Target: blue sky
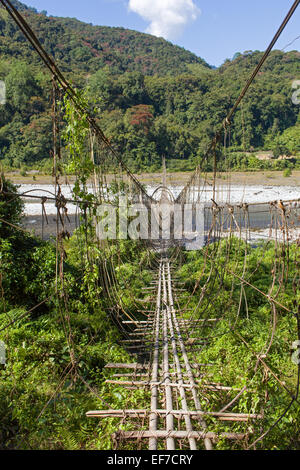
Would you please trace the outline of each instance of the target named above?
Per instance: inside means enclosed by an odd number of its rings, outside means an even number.
[[[210,65],[220,66],[226,58],[232,58],[235,52],[243,52],[247,50],[265,50],[293,2],[293,0],[144,0],[25,0],[23,2],[40,10],[47,10],[48,15],[75,17],[83,21],[97,25],[120,26],[138,31],[155,33],[193,52],[206,60]],[[300,35],[300,6],[279,40],[275,48],[281,49]],[[300,38],[285,50],[300,50]]]

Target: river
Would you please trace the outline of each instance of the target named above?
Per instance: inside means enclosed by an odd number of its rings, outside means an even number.
[[[237,204],[245,202],[253,204],[249,209],[250,226],[252,230],[263,238],[268,237],[269,233],[270,217],[269,205],[262,205],[263,202],[279,200],[292,200],[300,198],[300,194],[299,187],[295,186],[250,185],[240,185],[234,184],[229,189],[226,185],[219,187],[216,197],[217,202],[221,201],[225,203]],[[24,216],[23,223],[24,228],[46,239],[56,234],[56,209],[53,201],[46,201],[44,205],[47,216],[47,218],[42,216],[42,206],[39,199],[30,198],[30,195],[50,197],[54,197],[54,189],[52,185],[22,184],[19,188],[19,193],[26,195]],[[66,229],[71,235],[79,223],[76,205],[69,202],[67,206],[69,219],[66,223]],[[211,187],[201,192],[201,198],[205,201],[210,202],[213,195]],[[71,199],[72,195],[71,187],[63,184],[62,191],[65,197]],[[183,188],[182,184],[169,187],[175,198]],[[150,196],[158,186],[149,185],[145,187]],[[242,213],[238,216],[241,226],[243,225],[243,216]],[[299,221],[296,217],[296,226],[299,227]],[[298,215],[299,217],[300,204],[298,201]],[[209,217],[207,222],[209,225]],[[92,187],[90,189],[92,193]]]

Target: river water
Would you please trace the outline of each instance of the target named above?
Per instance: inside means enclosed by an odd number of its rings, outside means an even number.
[[[263,202],[279,200],[292,200],[300,198],[300,187],[292,186],[252,185],[245,186],[239,185],[233,185],[229,188],[225,186],[219,187],[216,197],[217,202],[236,204],[245,202],[253,204],[249,208],[249,215],[251,230],[257,233],[256,238],[260,234],[262,239],[269,236],[270,215],[269,204],[262,205]],[[42,206],[40,200],[30,198],[30,195],[50,197],[54,197],[54,189],[53,185],[44,185],[22,184],[19,189],[19,193],[26,195],[25,202],[25,216],[23,220],[23,226],[28,230],[46,239],[56,234],[56,210],[54,202],[47,201],[44,205],[47,216],[47,220],[42,215]],[[66,222],[66,229],[72,234],[79,223],[76,205],[69,203],[68,208],[69,221]],[[201,192],[201,197],[203,201],[210,201],[213,196],[211,187]],[[72,199],[72,191],[69,186],[63,185],[62,191],[66,199]],[[182,190],[184,186],[175,186],[169,187],[175,198]],[[157,186],[150,185],[145,188],[150,195],[154,192]],[[242,226],[245,225],[242,212],[236,217],[239,219],[238,224]],[[300,224],[296,217],[296,225],[298,228]],[[298,215],[300,210],[300,203],[298,202]],[[205,223],[210,224],[209,217]],[[92,186],[90,190],[92,193]]]

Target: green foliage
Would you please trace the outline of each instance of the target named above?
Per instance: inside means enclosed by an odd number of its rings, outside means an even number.
[[[284,170],[283,175],[285,177],[290,177],[292,173],[292,172],[291,168],[288,168]]]
[[[16,61],[9,65],[4,77],[5,78],[7,93],[7,100],[5,106],[1,106],[0,129],[0,158],[9,163],[13,167],[19,167],[25,163],[31,163],[49,157],[51,145],[52,127],[51,117],[49,114],[49,105],[47,93],[49,90],[49,83],[44,84],[44,79],[39,72],[33,72],[31,68],[22,62]]]
[[[0,238],[4,238],[12,234],[14,230],[12,226],[7,224],[17,225],[20,222],[24,205],[19,197],[16,197],[18,187],[10,182],[5,178],[3,173],[0,173],[0,220]]]
[[[252,442],[265,431],[269,429],[284,412],[291,401],[291,397],[268,370],[257,360],[270,343],[270,337],[274,312],[268,298],[247,284],[240,284],[238,276],[243,277],[262,292],[276,294],[276,300],[292,311],[288,312],[277,305],[276,328],[267,357],[262,356],[270,368],[294,394],[297,388],[297,367],[291,360],[291,346],[297,337],[297,318],[291,313],[299,302],[299,293],[296,293],[295,286],[297,248],[296,244],[290,245],[289,251],[290,261],[290,270],[283,286],[279,276],[276,280],[272,291],[270,291],[270,279],[274,272],[274,261],[283,248],[272,243],[262,243],[255,248],[250,246],[239,240],[232,239],[211,245],[206,249],[195,252],[187,252],[182,255],[182,265],[174,275],[182,281],[190,294],[194,291],[195,282],[199,282],[199,287],[191,298],[189,294],[180,295],[180,307],[194,309],[193,318],[215,318],[220,319],[212,326],[204,326],[201,330],[201,335],[211,338],[206,344],[194,357],[200,363],[213,365],[205,376],[205,381],[234,387],[237,391],[246,385],[247,389],[229,410],[239,413],[260,413],[264,408],[264,418],[258,422],[237,423],[226,426],[224,422],[218,425],[213,419],[205,418],[210,429],[250,433],[248,439]],[[298,449],[299,437],[295,432],[299,422],[299,406],[295,402],[282,421],[255,448],[260,449]],[[219,392],[209,396],[209,402],[203,400],[203,406],[211,411],[223,408],[229,401],[228,394]],[[228,442],[219,440],[216,449],[228,449]],[[283,261],[279,257],[277,269],[281,270]],[[205,288],[206,297],[202,297]],[[186,319],[190,315],[185,313]]]
[[[88,410],[106,407],[120,408],[124,400],[138,408],[143,408],[150,398],[146,392],[128,392],[122,387],[107,386],[104,382],[112,374],[103,368],[107,362],[129,362],[133,360],[119,344],[120,335],[111,318],[111,299],[100,283],[104,264],[110,275],[115,277],[123,307],[138,318],[137,305],[133,298],[143,298],[142,287],[150,282],[151,274],[146,270],[149,265],[148,253],[142,250],[137,242],[123,241],[119,247],[113,245],[99,249],[90,233],[87,238],[83,229],[79,229],[73,237],[65,243],[64,274],[64,290],[58,278],[59,296],[56,295],[56,249],[51,242],[43,242],[12,228],[9,232],[0,233],[1,292],[0,305],[0,339],[6,343],[7,366],[0,365],[0,416],[1,422],[0,449],[67,449],[71,450],[90,449],[112,449],[111,435],[119,424],[117,419],[107,419],[96,424],[94,420],[87,420],[85,414]],[[1,214],[17,223],[21,208],[21,204],[16,196],[11,214]],[[17,189],[5,180],[5,187],[14,193]],[[74,356],[76,360],[76,372],[70,368]],[[2,202],[0,206],[2,213],[9,205]],[[124,429],[132,430],[132,424],[125,424]],[[89,261],[85,255],[89,248]],[[120,257],[124,260],[119,267]]]
[[[63,109],[64,113],[64,118],[67,124],[64,130],[63,136],[69,155],[69,159],[67,171],[68,172],[77,176],[77,178],[73,190],[74,196],[80,199],[91,200],[92,195],[88,194],[86,187],[87,182],[94,169],[94,163],[92,161],[86,146],[87,138],[90,132],[90,127],[86,115],[79,115],[79,114],[72,100],[67,96],[65,96]],[[76,100],[83,109],[87,109],[88,104],[84,93],[77,91]]]

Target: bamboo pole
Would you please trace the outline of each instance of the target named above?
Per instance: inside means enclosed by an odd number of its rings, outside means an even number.
[[[240,440],[245,438],[248,434],[239,433],[235,433],[225,432],[219,433],[209,432],[193,431],[189,433],[188,431],[169,431],[163,430],[154,432],[141,430],[143,431],[120,431],[114,434],[113,435],[113,439],[148,439],[152,437],[165,439],[187,439],[191,437],[197,439],[210,439],[208,440],[223,439]]]

